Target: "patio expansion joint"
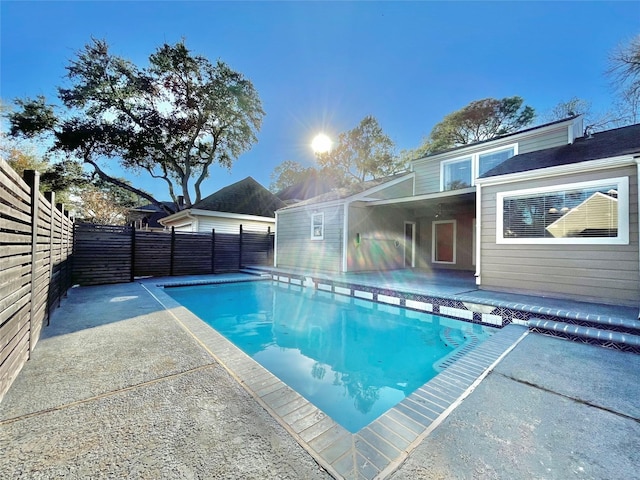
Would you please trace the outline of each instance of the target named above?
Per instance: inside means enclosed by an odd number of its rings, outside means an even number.
[[[213,367],[219,367],[218,363],[212,362],[179,372],[166,375],[125,387],[103,393],[72,402],[44,409],[14,417],[8,419],[0,420],[0,426],[9,424],[35,417],[63,410],[77,406],[117,395],[126,392],[133,391],[137,389],[156,384],[166,380],[170,380],[199,371],[209,369]]]
[[[499,375],[505,378],[524,385],[558,396],[583,405],[595,408],[602,411],[610,413],[614,415],[640,423],[640,418],[625,414],[617,411],[585,400],[561,393],[528,381],[516,378],[512,376],[497,372],[493,374]]]

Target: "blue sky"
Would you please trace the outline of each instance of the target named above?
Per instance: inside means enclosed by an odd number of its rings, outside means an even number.
[[[215,167],[203,188],[205,196],[250,174],[267,188],[273,168],[288,159],[312,166],[314,157],[309,144],[319,130],[334,136],[357,125],[365,115],[374,115],[399,149],[414,148],[444,116],[476,99],[519,95],[543,117],[558,102],[576,96],[591,101],[595,111],[607,111],[614,98],[606,75],[608,55],[615,47],[640,33],[640,2],[170,2],[109,2],[105,1],[39,2],[3,0],[0,4],[0,96],[5,103],[14,98],[41,95],[53,100],[57,86],[64,85],[65,64],[93,37],[107,40],[113,52],[142,65],[159,45],[184,40],[191,50],[212,60],[221,59],[253,81],[266,112],[258,143],[236,161],[231,171]],[[169,198],[163,182],[125,174],[134,183],[162,199]]]

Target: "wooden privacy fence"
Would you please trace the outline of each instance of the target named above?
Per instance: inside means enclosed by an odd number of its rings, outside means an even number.
[[[273,261],[273,236],[269,229],[265,232],[247,231],[240,225],[238,234],[220,233],[177,232],[173,229],[169,232],[157,232],[141,231],[129,226],[113,226],[89,224],[76,224],[74,238],[74,263],[73,276],[74,282],[83,285],[92,285],[133,281],[135,277],[221,273],[236,271],[247,265],[271,265]]]
[[[50,313],[71,285],[71,271],[73,224],[59,203],[56,207],[54,194],[48,193],[43,196],[39,191],[39,173],[26,170],[23,181],[6,162],[0,158],[0,401],[29,357],[39,338],[43,324],[49,320]]]

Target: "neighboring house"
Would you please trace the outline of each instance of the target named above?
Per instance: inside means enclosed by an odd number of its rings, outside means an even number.
[[[355,190],[333,192],[277,211],[275,266],[334,272],[348,272],[404,268],[449,269],[473,272],[480,288],[523,292],[637,306],[640,295],[640,260],[638,252],[638,179],[640,168],[640,124],[602,132],[582,137],[582,117],[573,117],[486,141],[464,146],[414,160],[409,173],[358,185]]]
[[[161,219],[160,223],[168,228],[174,227],[176,231],[201,232],[211,232],[214,228],[217,233],[238,233],[240,224],[246,230],[275,231],[275,210],[286,206],[283,202],[250,176],[245,179],[223,188],[186,209]]]
[[[158,222],[169,214],[164,209],[157,205],[153,204],[148,204],[146,205],[129,209],[129,220],[134,222],[134,224],[137,229],[150,231],[162,231],[166,228]],[[164,205],[175,211],[177,208],[176,202],[160,202]]]

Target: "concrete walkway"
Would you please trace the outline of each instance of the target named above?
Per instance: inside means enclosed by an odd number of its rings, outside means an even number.
[[[72,289],[46,328],[31,358],[0,405],[0,478],[254,478],[301,479],[330,478],[307,453],[178,322],[137,283]],[[636,478],[640,467],[640,356],[529,334],[474,391],[410,455],[408,459],[391,477],[395,479],[442,478]]]

